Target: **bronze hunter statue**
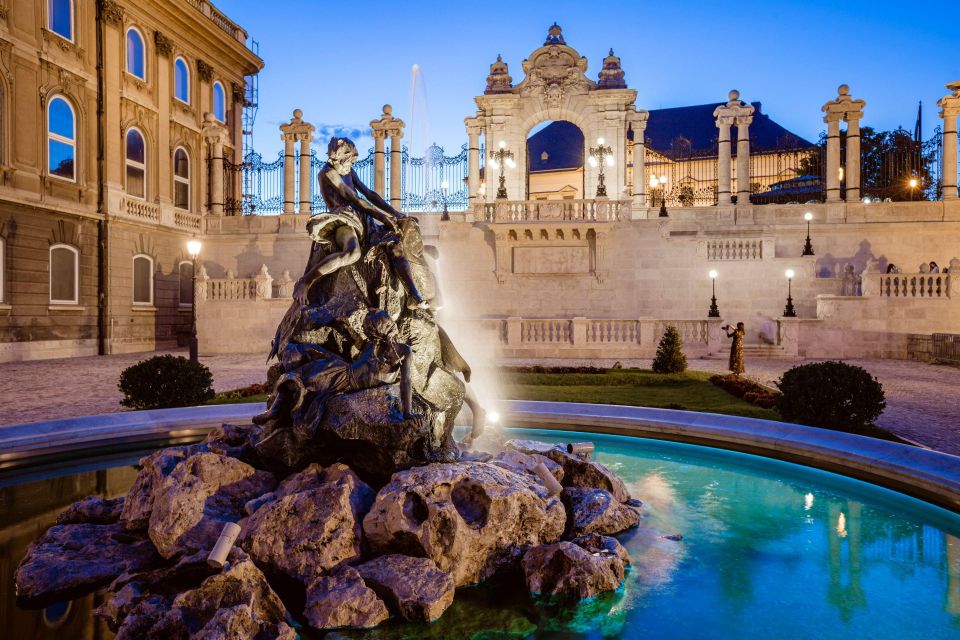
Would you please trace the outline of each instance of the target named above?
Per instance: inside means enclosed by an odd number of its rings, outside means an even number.
[[[743,340],[745,333],[745,326],[743,322],[738,322],[735,328],[726,325],[722,327],[728,338],[732,338],[731,350],[729,358],[728,367],[733,374],[738,375],[745,372],[743,349]]]

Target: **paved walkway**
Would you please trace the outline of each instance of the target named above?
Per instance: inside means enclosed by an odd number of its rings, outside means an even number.
[[[0,425],[122,411],[119,402],[122,396],[117,387],[120,371],[150,354],[130,354],[104,357],[92,357],[0,364]],[[960,455],[960,395],[957,390],[957,380],[960,373],[956,368],[909,361],[878,360],[848,361],[863,367],[880,379],[886,393],[888,407],[877,423],[894,433],[940,451]],[[240,354],[201,357],[201,361],[212,370],[216,391],[229,390],[265,381],[266,367],[261,355]],[[747,360],[747,375],[770,385],[800,360]],[[690,360],[690,369],[725,372],[725,360]],[[580,365],[612,365],[612,361],[568,361],[563,364]],[[623,360],[623,366],[650,367],[650,360]],[[510,364],[529,364],[522,361],[511,361]]]

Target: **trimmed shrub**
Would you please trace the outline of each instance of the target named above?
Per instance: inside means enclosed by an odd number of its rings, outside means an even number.
[[[777,406],[779,394],[774,393],[757,383],[735,374],[711,376],[709,381],[734,396],[740,398],[753,405],[767,409],[772,409]]]
[[[826,361],[796,366],[784,373],[778,385],[782,394],[778,403],[782,417],[791,422],[846,431],[868,428],[882,413],[886,405],[883,389],[878,380],[863,368],[838,361]]]
[[[186,358],[167,354],[150,358],[125,369],[121,374],[118,386],[124,395],[121,405],[137,409],[149,409],[192,406],[200,404],[214,397],[212,386],[213,378],[208,368],[202,364],[192,362]]]
[[[676,327],[669,325],[659,343],[651,369],[656,373],[667,374],[684,372],[687,368],[687,361],[682,349],[682,339]]]

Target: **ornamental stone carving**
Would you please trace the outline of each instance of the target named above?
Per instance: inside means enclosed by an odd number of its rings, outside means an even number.
[[[508,93],[513,89],[512,78],[509,74],[508,65],[502,60],[502,56],[498,54],[496,62],[491,64],[486,86],[484,93],[487,94]]]
[[[122,23],[124,15],[124,9],[116,2],[112,0],[99,0],[99,4],[103,18],[108,24],[118,25]]]
[[[170,57],[173,52],[173,41],[169,38],[165,36],[157,30],[154,34],[154,43],[157,53],[165,57]]]
[[[599,74],[599,79],[598,88],[603,89],[626,89],[625,77],[625,73],[621,67],[621,62],[619,57],[615,56],[612,47],[608,55],[604,60],[603,67]]]
[[[213,80],[214,70],[213,66],[201,59],[198,59],[197,65],[198,74],[202,81],[209,82]]]

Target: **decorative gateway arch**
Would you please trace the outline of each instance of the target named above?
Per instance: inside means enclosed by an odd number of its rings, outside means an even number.
[[[465,119],[468,136],[468,189],[471,209],[478,213],[483,210],[486,219],[501,218],[506,214],[512,219],[541,219],[540,208],[554,212],[548,217],[567,219],[615,219],[632,204],[644,205],[642,180],[635,182],[634,193],[628,192],[628,145],[633,144],[633,160],[643,166],[643,133],[649,113],[635,108],[636,90],[627,88],[619,59],[610,50],[596,83],[585,76],[588,60],[565,43],[561,28],[556,23],[549,28],[546,42],[521,63],[525,78],[514,87],[507,65],[500,56],[491,66],[484,94],[475,98],[478,109],[476,115]],[[614,164],[603,168],[607,197],[596,198],[601,168],[587,162],[584,167],[584,200],[565,204],[527,202],[527,136],[531,129],[541,122],[564,120],[578,126],[584,135],[583,158],[590,158],[591,148],[608,147]],[[506,197],[498,196],[499,171],[487,158],[483,186],[480,175],[480,138],[482,134],[488,153],[502,149],[513,154],[513,168],[504,167]],[[630,129],[635,142],[627,140]]]

